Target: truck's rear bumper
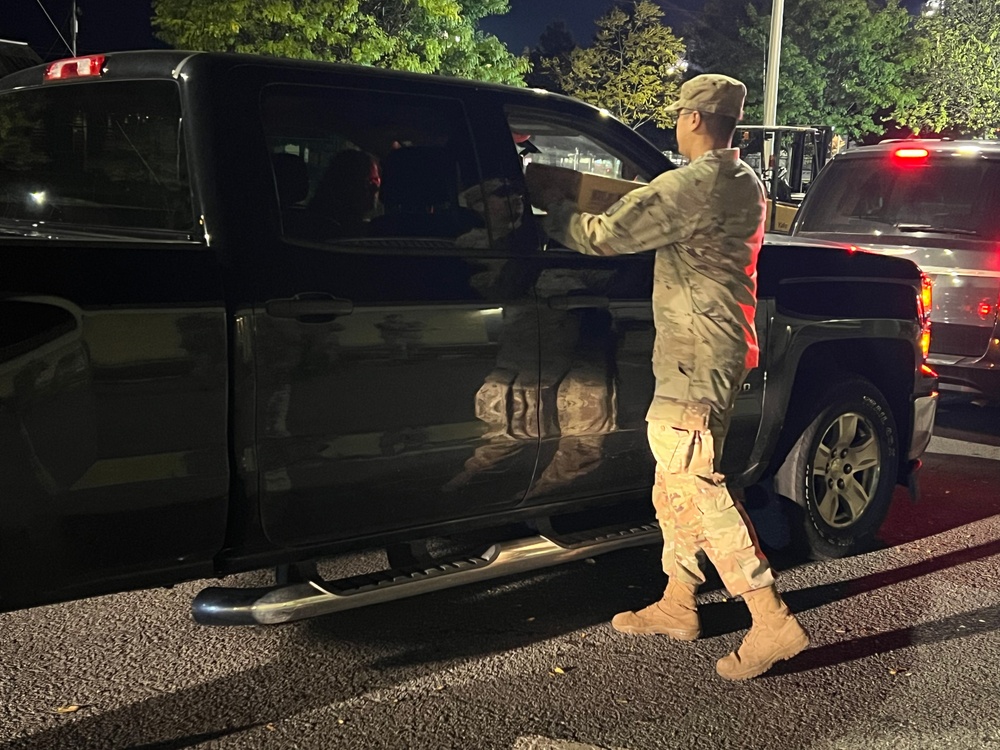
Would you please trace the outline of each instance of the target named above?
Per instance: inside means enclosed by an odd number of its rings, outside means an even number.
[[[934,392],[928,395],[915,398],[913,402],[913,428],[907,457],[911,461],[918,459],[927,449],[932,436],[938,402],[938,393]]]

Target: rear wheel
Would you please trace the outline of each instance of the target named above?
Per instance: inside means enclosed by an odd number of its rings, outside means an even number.
[[[853,375],[828,388],[815,402],[812,419],[795,444],[780,472],[782,491],[803,508],[803,530],[810,555],[815,559],[837,558],[864,551],[873,539],[889,508],[896,481],[898,460],[897,432],[892,413],[884,397],[870,381]]]

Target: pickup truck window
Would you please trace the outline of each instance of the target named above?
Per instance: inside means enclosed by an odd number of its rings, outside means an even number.
[[[558,185],[565,191],[567,196],[575,199],[580,210],[592,213],[600,213],[616,202],[623,194],[647,182],[650,175],[643,174],[639,166],[620,154],[618,150],[601,135],[582,131],[579,121],[568,120],[557,112],[522,106],[509,106],[505,108],[508,125],[517,148],[522,171],[545,175],[545,180]],[[547,249],[564,248],[560,243],[548,239]],[[538,215],[546,213],[537,204],[532,206],[532,214]],[[530,186],[531,177],[526,174]]]
[[[640,180],[640,170],[638,166],[618,154],[614,148],[601,142],[599,138],[580,131],[578,123],[570,123],[550,112],[522,107],[506,107],[508,122],[524,166],[531,163],[560,167],[586,173],[629,180]]]
[[[196,228],[183,145],[180,103],[176,84],[171,81],[130,81],[75,84],[9,91],[0,96],[0,227],[29,234],[66,232],[128,237],[177,232],[188,236]]]
[[[262,95],[262,116],[281,214],[284,237],[334,245],[346,243],[380,245],[421,237],[421,247],[491,247],[491,237],[509,232],[513,221],[509,202],[501,180],[481,181],[462,102],[441,97],[412,96],[396,93],[277,84],[266,87]]]

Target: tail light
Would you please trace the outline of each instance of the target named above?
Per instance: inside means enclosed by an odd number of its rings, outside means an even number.
[[[901,165],[914,165],[926,162],[929,156],[929,151],[925,148],[904,146],[895,149],[892,153],[897,163]]]
[[[53,62],[47,67],[44,76],[45,82],[87,77],[100,77],[104,71],[105,55],[92,55],[83,57],[70,58]]]
[[[930,276],[921,272],[921,287],[917,302],[921,326],[920,346],[923,360],[926,361],[929,353],[931,334],[931,313],[933,305],[933,283]]]

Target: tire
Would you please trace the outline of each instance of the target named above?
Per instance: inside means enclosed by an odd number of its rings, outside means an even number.
[[[815,400],[808,425],[795,443],[778,475],[780,491],[802,507],[802,526],[808,553],[815,560],[833,559],[859,553],[868,549],[888,511],[895,487],[899,457],[896,425],[890,408],[884,396],[869,380],[856,376],[847,376],[835,385],[829,387]]]

